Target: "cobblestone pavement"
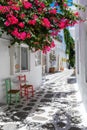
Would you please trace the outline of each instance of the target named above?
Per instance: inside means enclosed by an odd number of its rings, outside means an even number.
[[[81,113],[81,100],[77,99],[78,95],[78,89],[76,85],[76,78],[72,75],[71,77],[72,71],[73,70],[66,70],[63,72],[59,72],[54,74],[50,74],[44,77],[42,85],[35,91],[35,96],[30,98],[27,101],[24,97],[21,101],[16,107],[15,104],[10,104],[6,110],[1,112],[0,113],[0,130],[87,130],[87,124],[85,120],[84,121],[83,116]]]

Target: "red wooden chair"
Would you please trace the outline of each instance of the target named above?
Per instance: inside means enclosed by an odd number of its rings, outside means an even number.
[[[27,84],[26,77],[26,75],[22,75],[18,76],[18,78],[20,82],[20,93],[22,98],[23,94],[25,96],[28,98],[30,93],[31,93],[33,97],[34,95],[34,90],[33,85]]]

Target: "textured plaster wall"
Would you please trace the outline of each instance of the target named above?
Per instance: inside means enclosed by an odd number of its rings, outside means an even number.
[[[77,79],[80,90],[82,97],[86,110],[87,112],[87,84],[86,80],[87,76],[87,22],[83,23],[80,23],[76,28],[76,51],[77,49],[77,43],[79,46],[79,53],[76,55],[76,63],[77,68],[79,63],[79,74],[77,71]],[[86,11],[84,12],[80,11],[80,13],[82,17],[82,18],[86,18],[87,16],[87,7],[86,7]],[[87,0],[79,0],[79,4],[86,6],[87,5]],[[78,54],[79,54],[79,61],[77,58],[78,58]],[[78,68],[77,69],[78,71]]]
[[[26,74],[27,78],[27,79],[29,82],[29,83],[34,85],[34,88],[39,87],[42,82],[42,68],[41,64],[37,66],[35,66],[35,53],[32,53],[31,51],[30,56],[30,71],[19,73],[11,75],[10,74],[10,68],[11,70],[10,61],[10,56],[9,49],[8,47],[10,42],[9,40],[1,39],[0,40],[0,102],[6,102],[6,94],[5,87],[5,83],[4,79],[8,77],[11,77],[12,79],[16,79],[16,77],[20,74]],[[19,88],[19,84],[17,83],[18,84],[13,84],[13,87],[18,88]]]

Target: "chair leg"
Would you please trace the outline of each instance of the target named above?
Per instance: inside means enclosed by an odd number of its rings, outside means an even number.
[[[32,85],[32,98],[34,95],[34,90]]]
[[[16,104],[17,106],[17,104],[20,99],[20,94],[16,94],[15,96],[15,100]]]
[[[17,106],[17,95],[15,95],[15,100]]]
[[[8,95],[6,93],[6,101],[8,105]]]
[[[29,92],[27,87],[26,90],[26,94],[27,100],[29,96]]]
[[[27,90],[28,89],[24,88],[24,93],[25,97],[27,94]]]
[[[11,104],[11,94],[9,95],[7,95],[7,104]]]
[[[6,96],[6,100],[7,104],[10,104],[11,102],[11,94],[9,95],[8,93]]]
[[[10,100],[8,96],[7,97],[6,101],[8,105],[9,104],[10,104],[11,101]]]
[[[26,88],[26,95],[28,100],[29,94],[29,92],[32,93],[32,98],[34,95],[34,91],[33,86],[29,88]]]
[[[20,94],[22,98],[22,88],[20,88]]]

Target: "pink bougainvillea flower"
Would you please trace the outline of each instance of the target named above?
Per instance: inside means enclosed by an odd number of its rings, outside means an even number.
[[[14,2],[10,1],[9,0],[8,5],[12,5],[13,3]]]
[[[16,24],[18,23],[18,19],[14,16],[12,15],[8,15],[7,18],[7,20],[11,25]]]
[[[25,40],[26,38],[26,32],[21,32],[20,34],[20,38],[21,40]]]
[[[79,16],[79,12],[75,12],[74,14],[77,18]]]
[[[32,16],[34,20],[37,20],[38,18],[39,17],[35,14]]]
[[[59,30],[54,30],[51,32],[51,36],[57,36],[59,32]]]
[[[25,9],[29,9],[32,8],[32,4],[30,2],[24,1],[23,4]]]
[[[50,46],[47,46],[46,49],[46,51],[50,51],[51,50]]]
[[[45,3],[44,2],[40,2],[39,5],[40,7],[44,9],[45,7]]]
[[[8,5],[12,5],[10,6],[15,5],[18,3],[13,0],[7,0]]]
[[[17,25],[21,28],[25,28],[23,27],[25,26],[23,22],[21,22]]]
[[[41,21],[42,25],[45,27],[50,28],[51,27],[50,20],[49,22],[48,18],[43,18]]]
[[[24,19],[26,15],[23,13],[21,15],[20,13],[20,18],[23,19]]]
[[[29,33],[27,33],[26,36],[26,38],[31,38],[31,34]]]
[[[20,9],[20,7],[16,5],[11,6],[12,9],[16,11],[19,11]]]
[[[59,28],[62,29],[63,29],[69,25],[69,20],[67,19],[62,19],[58,24]]]
[[[62,5],[66,8],[68,8],[68,5],[65,3]]]
[[[60,28],[61,29],[65,28],[65,22],[63,21],[58,24],[58,25]]]
[[[56,9],[52,9],[48,11],[50,12],[48,13],[52,14],[56,14],[57,13]]]
[[[33,20],[29,20],[28,23],[30,25],[35,25],[36,24],[36,20],[35,19]]]
[[[51,46],[49,47],[54,48],[55,46],[55,44],[53,40],[51,43]]]
[[[35,4],[38,5],[39,5],[40,1],[39,3],[39,0],[34,0]]]
[[[42,7],[38,8],[38,12],[40,13],[44,10],[41,8]]]
[[[18,28],[14,28],[14,29],[11,33],[12,35],[18,38],[19,38],[19,35]]]
[[[42,52],[45,54],[51,50],[50,46],[44,46]]]
[[[10,9],[9,6],[1,6],[0,4],[0,12],[4,14],[4,13],[9,12]]]
[[[18,28],[14,28],[14,32],[13,30],[14,33],[18,32]]]
[[[0,5],[0,12],[2,12],[3,8],[4,7]]]
[[[17,33],[18,32],[18,28],[14,28],[14,32],[13,30],[12,33],[13,35]]]
[[[23,40],[27,39],[26,38],[26,32],[18,32],[18,28],[15,28],[13,32],[11,34],[17,38]]]
[[[7,20],[4,24],[6,25],[4,26],[8,26],[6,27],[10,26],[10,24]]]

